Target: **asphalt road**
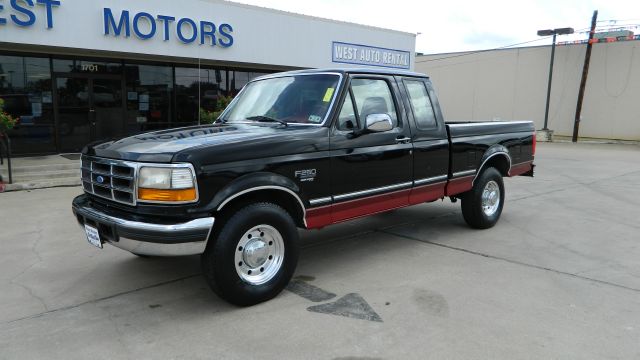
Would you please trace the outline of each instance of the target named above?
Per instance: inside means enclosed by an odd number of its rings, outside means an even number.
[[[49,189],[0,194],[0,359],[113,359],[117,358],[240,359],[529,359],[569,359],[640,358],[640,189],[640,147],[631,145],[538,144],[537,177],[506,179],[507,201],[500,223],[492,229],[481,231],[466,228],[458,205],[446,201],[426,204],[302,234],[303,247],[295,282],[273,301],[248,308],[238,308],[221,301],[208,288],[199,272],[199,258],[142,259],[110,246],[101,251],[88,245],[70,210],[70,200],[82,191],[78,187]]]

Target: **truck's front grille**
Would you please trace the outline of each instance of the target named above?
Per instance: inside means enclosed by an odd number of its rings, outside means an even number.
[[[136,168],[123,161],[90,157],[83,156],[81,160],[82,181],[83,187],[86,192],[103,198],[130,205],[136,205],[135,188],[135,176]]]

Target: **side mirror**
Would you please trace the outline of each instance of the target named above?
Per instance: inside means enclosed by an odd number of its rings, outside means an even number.
[[[364,130],[370,132],[384,132],[389,131],[393,129],[393,124],[391,118],[388,114],[368,114],[365,121],[365,126]]]

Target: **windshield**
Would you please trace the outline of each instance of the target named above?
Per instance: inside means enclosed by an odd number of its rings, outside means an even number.
[[[265,121],[312,124],[321,124],[324,120],[334,97],[339,80],[339,75],[323,74],[316,74],[312,75],[296,75],[273,78],[249,82],[221,119],[226,122]]]

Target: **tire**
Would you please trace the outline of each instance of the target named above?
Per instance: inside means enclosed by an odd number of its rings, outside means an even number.
[[[222,298],[235,305],[248,306],[269,300],[279,294],[289,282],[297,265],[298,253],[298,231],[292,218],[283,208],[271,203],[257,203],[245,206],[228,218],[219,232],[216,239],[210,239],[210,244],[201,258],[203,273],[211,289]]]
[[[499,171],[492,167],[488,167],[476,178],[473,189],[461,196],[461,203],[462,213],[465,221],[470,227],[478,229],[485,229],[493,227],[499,219],[504,205],[504,197],[505,193],[503,179]]]

